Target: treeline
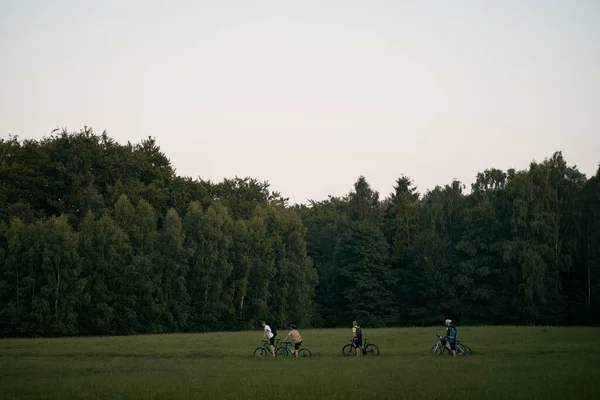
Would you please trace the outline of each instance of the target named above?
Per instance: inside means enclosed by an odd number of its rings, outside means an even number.
[[[439,324],[449,316],[459,324],[600,324],[600,181],[600,170],[589,180],[574,167],[569,167],[559,151],[548,160],[531,163],[529,169],[523,171],[490,169],[478,174],[469,194],[465,194],[465,186],[458,181],[429,191],[421,198],[409,177],[398,178],[394,192],[382,201],[362,176],[347,196],[296,207],[307,229],[308,252],[320,275],[316,295],[318,324],[324,326],[340,326],[355,318],[371,326]]]
[[[285,198],[269,189],[269,184],[250,178],[226,179],[219,183],[180,177],[152,137],[137,144],[119,145],[105,134],[97,135],[87,128],[77,133],[62,132],[41,140],[0,139],[0,335],[69,335],[186,332],[256,328],[262,318],[279,327],[290,325],[326,327],[346,326],[356,318],[365,326],[431,325],[451,316],[458,324],[598,324],[600,300],[600,169],[591,180],[566,163],[560,152],[543,162],[532,162],[528,170],[488,170],[478,174],[469,194],[459,181],[419,195],[410,178],[401,175],[392,193],[383,200],[361,176],[347,196],[291,207]]]
[[[75,134],[64,133],[39,141],[0,140],[0,321],[0,333],[5,336],[32,335],[124,334],[256,328],[261,319],[268,318],[277,326],[290,323],[309,324],[313,319],[316,272],[307,256],[302,221],[279,194],[270,192],[267,184],[251,179],[225,180],[219,184],[177,177],[170,163],[151,138],[138,145],[119,145],[105,135],[98,136],[87,129]]]

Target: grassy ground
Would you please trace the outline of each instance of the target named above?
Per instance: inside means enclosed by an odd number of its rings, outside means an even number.
[[[600,335],[599,328],[495,327],[459,328],[459,339],[474,349],[472,357],[434,357],[427,352],[436,340],[435,333],[444,333],[441,328],[364,329],[364,336],[379,346],[382,354],[376,358],[343,358],[341,348],[348,340],[351,330],[301,330],[305,345],[314,354],[310,360],[281,359],[257,361],[252,358],[253,349],[259,345],[262,331],[229,333],[153,335],[145,336],[54,339],[0,339],[0,398],[5,399],[71,399],[293,399],[297,398],[368,399],[436,398],[563,399],[600,399],[600,347],[595,343]]]

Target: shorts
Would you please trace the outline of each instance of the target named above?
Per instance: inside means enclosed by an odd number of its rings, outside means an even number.
[[[362,339],[354,339],[353,341],[354,345],[358,347],[362,347]]]
[[[449,343],[451,350],[455,351],[456,349],[456,342],[454,341],[449,341]]]
[[[270,345],[274,346],[275,342],[275,336],[274,336],[270,338],[269,341]]]
[[[302,343],[303,342],[299,342],[294,344],[295,350],[298,350],[300,347]]]

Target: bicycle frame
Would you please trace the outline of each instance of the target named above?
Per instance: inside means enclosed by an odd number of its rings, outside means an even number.
[[[284,341],[285,346],[279,346],[276,351],[276,356],[287,357],[289,354],[296,358],[296,353],[295,346],[292,346],[292,341]],[[302,347],[297,350],[298,352],[298,358],[309,358],[312,356],[311,352],[306,347]]]
[[[446,350],[451,354],[451,348],[450,344],[446,338],[436,334],[438,340],[436,344],[431,348],[430,352],[433,354],[442,354]],[[466,345],[458,340],[456,340],[456,351],[455,349],[457,355],[470,355],[472,352],[470,348]]]
[[[361,345],[360,349],[362,355],[370,355],[379,356],[379,350],[378,346],[373,343],[368,343],[368,339],[363,339],[362,347]],[[343,356],[355,355],[357,347],[352,339],[350,343],[343,346],[342,350]]]
[[[270,344],[270,340],[266,340],[262,339],[262,345],[254,350],[254,357],[257,358],[270,355],[274,354],[271,351]],[[276,339],[275,349],[276,351],[279,344],[280,339]]]
[[[284,345],[282,346],[278,346],[277,349],[281,348],[283,349],[290,354],[295,356],[295,349],[290,341],[286,341]]]
[[[363,354],[367,353],[365,351],[367,344],[368,340],[366,339],[364,339],[361,347],[360,347],[362,354]],[[350,344],[351,344],[353,349],[356,349],[357,347],[353,340],[350,340]]]

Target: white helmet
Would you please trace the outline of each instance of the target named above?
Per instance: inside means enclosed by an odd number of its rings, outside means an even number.
[[[451,323],[453,321],[449,319],[446,319],[445,322],[447,324]]]

